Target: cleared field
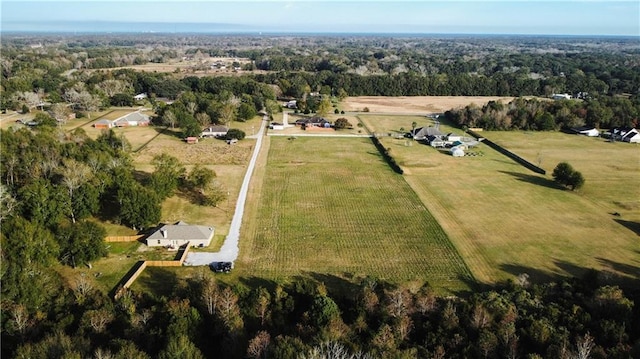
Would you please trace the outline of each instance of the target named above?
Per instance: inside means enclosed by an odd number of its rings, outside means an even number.
[[[356,97],[348,97],[338,106],[345,111],[363,111],[365,107],[371,112],[403,114],[414,113],[441,113],[454,108],[463,107],[473,103],[481,106],[490,101],[501,101],[505,104],[513,100],[513,97],[479,96],[402,96],[396,97],[374,96],[360,96]]]
[[[294,140],[279,137],[270,139],[269,157],[263,180],[253,231],[242,235],[238,272],[279,280],[301,275],[319,273],[348,278],[370,275],[394,282],[427,281],[440,290],[457,290],[467,288],[466,283],[471,277],[466,265],[441,228],[401,176],[394,173],[382,159],[369,139],[317,138],[301,138]]]
[[[638,147],[558,133],[542,133],[486,132],[486,136],[536,163],[538,153],[542,153],[542,166],[550,172],[547,176],[535,174],[483,144],[472,150],[477,156],[456,158],[425,145],[389,138],[381,138],[405,171],[405,178],[451,239],[478,280],[489,283],[527,273],[534,280],[547,280],[556,275],[581,275],[589,268],[608,270],[621,276],[640,277],[640,249],[637,232],[640,192],[636,185],[640,179],[640,164],[638,160]],[[553,182],[550,173],[559,161],[567,161],[584,174],[587,181],[584,190],[576,193],[561,189]],[[404,116],[397,116],[398,123],[406,120]],[[612,216],[611,212],[620,212],[622,217]],[[450,128],[441,126],[444,133]],[[374,117],[362,121],[375,121]]]

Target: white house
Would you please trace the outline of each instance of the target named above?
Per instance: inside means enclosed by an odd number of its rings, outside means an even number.
[[[622,136],[622,141],[632,143],[640,143],[640,133],[636,130],[638,129],[633,128],[633,129],[627,131],[623,137]]]
[[[148,97],[146,93],[142,93],[138,94],[134,96],[134,100],[139,101],[144,99]]]
[[[585,126],[585,127],[572,128],[573,131],[577,134],[586,135],[584,136],[593,137],[598,137],[600,134],[599,130],[594,127]]]
[[[211,126],[203,130],[203,131],[200,136],[201,137],[205,138],[206,137],[216,137],[214,138],[224,137],[227,135],[228,129],[226,126],[218,125],[214,126]]]
[[[272,122],[269,126],[270,129],[275,130],[284,130],[284,124],[275,122]]]
[[[292,100],[285,103],[283,103],[283,107],[285,107],[291,109],[296,109],[297,107],[297,100]]]
[[[204,247],[209,246],[214,235],[214,228],[212,227],[199,225],[190,225],[182,221],[180,221],[174,224],[165,224],[156,229],[157,230],[147,237],[146,242],[149,247],[158,247],[177,248],[188,243],[191,246]]]
[[[143,114],[139,112],[132,112],[113,121],[113,126],[118,127],[142,126],[148,126],[150,123],[150,119],[148,115]]]
[[[550,97],[555,100],[567,100],[571,99],[571,95],[565,93],[563,94],[554,94]]]

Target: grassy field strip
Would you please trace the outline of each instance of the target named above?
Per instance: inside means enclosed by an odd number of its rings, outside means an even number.
[[[438,288],[459,289],[465,286],[461,279],[470,280],[470,273],[462,259],[437,223],[401,176],[395,175],[382,160],[367,139],[298,139],[293,141],[282,138],[271,138],[269,165],[266,171],[254,237],[250,250],[240,254],[255,273],[274,278],[284,278],[311,272],[358,276],[371,275],[397,282],[425,279]]]
[[[483,283],[491,283],[496,276],[495,270],[483,265],[478,266],[473,264],[489,262],[487,258],[482,257],[482,253],[477,249],[477,242],[482,235],[476,230],[463,225],[456,215],[455,207],[442,202],[430,190],[428,184],[421,182],[418,176],[405,175],[405,179],[409,185],[413,188],[423,203],[425,203],[430,212],[441,226],[469,266],[476,280]]]
[[[447,231],[475,275],[480,279],[491,277],[495,280],[504,279],[526,272],[535,278],[544,279],[551,274],[580,275],[585,268],[603,268],[605,263],[631,263],[637,255],[636,235],[612,220],[611,216],[597,200],[585,194],[575,193],[557,188],[550,178],[534,174],[481,144],[477,150],[486,153],[483,157],[457,159],[423,146],[424,156],[433,159],[421,161],[424,166],[412,168],[408,181],[445,229],[462,228]]]

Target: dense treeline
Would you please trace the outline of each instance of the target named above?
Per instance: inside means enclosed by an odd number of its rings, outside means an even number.
[[[235,56],[251,59],[242,68],[250,74],[256,69],[269,71],[252,77],[257,81],[277,86],[283,95],[301,98],[307,93],[318,92],[337,96],[384,95],[388,96],[433,95],[543,96],[559,93],[587,93],[592,97],[626,94],[637,96],[640,85],[640,58],[633,39],[619,38],[601,39],[534,38],[412,37],[400,39],[372,37],[268,37],[173,37],[142,36],[135,38],[116,39],[107,36],[87,38],[72,37],[52,43],[50,39],[8,38],[3,49],[1,108],[17,109],[24,104],[32,108],[42,101],[70,103],[79,110],[96,107],[87,100],[90,95],[101,107],[123,102],[123,96],[144,92],[174,99],[186,87],[178,79],[186,74],[134,74],[130,71],[104,72],[100,75],[86,70],[164,61],[177,58],[192,58],[202,62],[209,56]],[[133,45],[136,41],[147,48],[140,49]],[[192,70],[204,66],[198,62]],[[206,84],[201,90],[208,90]]]
[[[566,129],[584,126],[593,126],[598,128],[631,127],[637,127],[640,119],[640,98],[630,99],[619,97],[602,97],[598,99],[590,99],[585,101],[571,100],[551,101],[519,98],[507,104],[494,101],[489,102],[481,108],[474,105],[469,105],[461,109],[453,109],[445,112],[445,117],[453,123],[461,127],[476,128],[482,128],[488,130],[533,130],[546,131]]]
[[[639,313],[632,297],[616,286],[598,284],[598,273],[590,272],[585,280],[567,280],[539,285],[528,285],[527,275],[521,275],[517,283],[507,283],[463,297],[439,298],[426,286],[414,290],[366,278],[357,283],[342,283],[339,290],[328,288],[319,281],[300,278],[286,285],[260,280],[260,284],[223,284],[206,273],[183,282],[179,281],[169,272],[161,273],[172,289],[162,295],[129,291],[114,303],[102,293],[79,282],[50,293],[37,311],[19,304],[3,305],[3,355],[20,358],[34,357],[77,358],[109,356],[116,358],[214,358],[280,358],[313,357],[313,351],[328,350],[326,344],[331,343],[345,352],[377,358],[629,358],[640,355]]]

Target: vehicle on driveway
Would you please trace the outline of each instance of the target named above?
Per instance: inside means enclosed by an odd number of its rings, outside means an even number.
[[[224,273],[229,273],[233,267],[233,263],[231,262],[214,262],[210,264],[211,269],[215,272]]]

